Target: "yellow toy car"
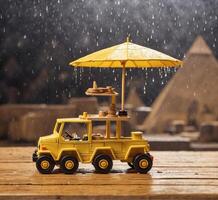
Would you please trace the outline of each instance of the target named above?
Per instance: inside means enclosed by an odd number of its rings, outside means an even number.
[[[33,154],[33,161],[36,162],[36,166],[39,172],[45,174],[51,173],[56,165],[58,165],[63,173],[70,174],[74,173],[78,169],[79,163],[92,163],[98,173],[109,173],[113,165],[113,160],[119,160],[122,162],[126,162],[139,173],[147,173],[152,168],[153,158],[149,153],[149,145],[147,141],[142,138],[142,132],[132,132],[130,137],[121,137],[121,122],[129,120],[129,116],[114,116],[108,117],[96,115],[89,115],[85,113],[77,118],[69,118],[57,119],[53,132],[53,134],[47,136],[41,137],[38,142],[38,149]],[[105,134],[94,133],[92,132],[93,124],[100,121],[105,123],[106,129]],[[115,123],[116,129],[114,136],[111,136],[111,123]]]

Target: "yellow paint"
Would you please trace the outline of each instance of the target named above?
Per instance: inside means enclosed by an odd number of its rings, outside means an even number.
[[[129,160],[130,162],[129,158],[133,158],[134,156],[135,155],[139,153],[144,153],[149,152],[149,146],[148,144],[144,145],[134,145],[134,144],[130,146],[127,151],[125,156],[124,160]],[[132,140],[135,141],[137,140]]]
[[[64,147],[59,149],[61,150],[58,151],[58,155],[55,159],[53,156],[54,160],[58,160],[57,161],[61,159],[62,156],[67,155],[71,155],[77,158],[79,162],[80,160],[82,163],[82,158],[77,148],[69,147],[70,145],[67,141],[66,144],[68,145],[64,145],[65,143],[64,141],[61,137],[60,141],[61,140],[64,142],[61,142],[59,146],[61,147],[62,146]],[[68,148],[65,148],[65,146],[68,146]]]
[[[116,160],[116,157],[114,152],[110,146],[106,147],[96,147],[94,150],[94,151],[91,156],[89,161],[87,162],[92,162],[95,156],[95,155],[100,154],[106,154],[110,156],[111,156],[112,159]],[[101,145],[105,143],[108,143],[108,145],[112,145],[113,142],[112,141],[108,141],[106,142],[98,143],[99,146],[99,144]],[[96,141],[95,144],[97,143]]]
[[[112,96],[111,97],[111,104],[114,104],[115,106],[116,102],[116,96],[114,95]]]
[[[120,160],[124,162],[131,162],[134,156],[140,153],[145,153],[149,151],[149,145],[147,140],[143,139],[140,132],[133,132],[131,137],[121,137],[121,126],[122,118],[125,122],[125,118],[116,117],[110,118],[110,120],[100,118],[101,121],[105,121],[105,126],[107,126],[105,133],[102,133],[103,138],[99,138],[95,139],[92,138],[92,122],[99,119],[98,118],[90,119],[91,118],[87,115],[86,119],[82,118],[69,118],[57,119],[53,133],[53,134],[46,136],[40,137],[38,144],[38,149],[37,156],[46,155],[51,155],[55,161],[60,161],[63,156],[69,155],[77,158],[79,162],[86,163],[91,163],[96,155],[101,154],[105,154],[110,156],[114,160]],[[84,123],[87,127],[87,132],[88,140],[66,140],[62,135],[63,130],[65,122],[76,123]],[[116,122],[116,136],[111,138],[110,131],[110,121],[111,119]],[[75,165],[70,161],[65,163],[66,168],[69,169]],[[106,164],[102,160],[102,164],[103,168]],[[48,150],[44,150],[40,147],[44,147]]]
[[[111,130],[110,122],[108,119],[106,122],[106,138],[109,139],[110,138],[110,134]]]
[[[121,121],[116,121],[116,135],[117,139],[120,139],[121,133]]]
[[[142,139],[142,132],[140,131],[133,131],[135,132],[131,132],[132,138],[134,140],[138,140]]]
[[[87,116],[87,112],[83,112],[83,118],[85,118],[86,120]]]
[[[126,71],[125,66],[126,68],[126,62],[122,62],[122,67],[123,65],[122,72],[122,89],[121,93],[122,91],[121,96],[121,109],[124,110],[124,106],[125,94],[125,81]]]

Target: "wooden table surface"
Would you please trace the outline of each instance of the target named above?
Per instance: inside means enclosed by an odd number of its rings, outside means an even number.
[[[154,156],[154,166],[149,174],[137,174],[124,163],[114,162],[113,171],[109,174],[95,174],[92,164],[80,165],[78,173],[71,175],[66,175],[61,173],[57,168],[52,175],[42,175],[38,173],[31,158],[34,147],[0,147],[0,199],[60,199],[72,199],[73,196],[77,199],[87,199],[88,196],[92,199],[111,199],[117,197],[121,199],[178,199],[218,199],[218,152],[188,152],[183,151],[177,152],[151,152]]]

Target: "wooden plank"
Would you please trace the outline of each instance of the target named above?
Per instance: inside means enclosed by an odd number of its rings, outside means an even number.
[[[0,199],[50,199],[70,199],[73,197],[83,199],[91,198],[92,199],[111,199],[117,197],[124,199],[197,199],[218,199],[218,152],[152,152],[155,158],[153,167],[149,174],[139,174],[134,172],[134,170],[130,170],[126,163],[115,161],[112,173],[108,174],[96,174],[91,164],[81,164],[78,173],[71,175],[62,174],[59,169],[56,169],[53,174],[47,175],[39,174],[35,167],[35,164],[31,161],[31,157],[34,147],[7,147],[9,148],[0,147],[0,178]]]
[[[3,198],[8,199],[16,192],[16,196],[20,199],[24,198],[37,197],[40,199],[44,198],[63,199],[71,199],[73,195],[76,199],[80,199],[80,197],[90,197],[93,199],[109,199],[122,197],[122,199],[136,199],[140,197],[140,199],[178,199],[176,200],[193,199],[203,200],[208,199],[217,199],[218,197],[217,186],[207,186],[207,190],[204,186],[190,186],[186,187],[182,186],[168,185],[133,185],[130,187],[126,187],[122,185],[119,185],[115,187],[111,185],[83,185],[81,188],[81,185],[73,185],[75,186],[67,185],[62,186],[60,185],[15,185],[14,187],[2,186],[0,188],[0,193]]]
[[[115,187],[118,185],[125,185],[126,187],[130,187],[133,185],[165,185],[186,186],[184,187],[193,186],[205,186],[205,190],[207,186],[218,186],[218,182],[217,178],[213,179],[205,178],[176,178],[170,177],[172,178],[160,177],[161,178],[155,177],[149,177],[143,178],[135,176],[126,176],[128,177],[116,175],[116,177],[106,176],[99,177],[94,174],[89,176],[73,175],[70,176],[57,174],[59,175],[46,175],[20,176],[14,175],[16,176],[6,176],[0,179],[0,185],[8,185],[9,187],[15,185],[73,185],[97,185],[95,186],[102,185],[111,185]]]

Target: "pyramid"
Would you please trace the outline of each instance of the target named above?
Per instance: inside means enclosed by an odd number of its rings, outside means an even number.
[[[188,123],[190,115],[195,118],[199,125],[204,119],[205,114],[209,113],[213,115],[217,120],[218,116],[218,94],[217,90],[218,78],[218,65],[217,61],[212,52],[202,37],[198,36],[194,42],[190,49],[187,53],[186,57],[183,62],[183,67],[180,68],[160,94],[155,101],[152,106],[152,111],[150,115],[145,120],[143,124],[142,128],[148,132],[162,132],[167,129],[173,120],[183,120]]]
[[[212,55],[213,54],[211,50],[206,43],[202,36],[198,36],[194,42],[192,46],[189,50],[187,54],[191,55],[192,54],[208,55]]]
[[[135,87],[134,87],[130,88],[130,89],[126,102],[126,104],[132,106],[134,108],[140,107],[145,105],[144,104],[140,98],[137,92]]]

